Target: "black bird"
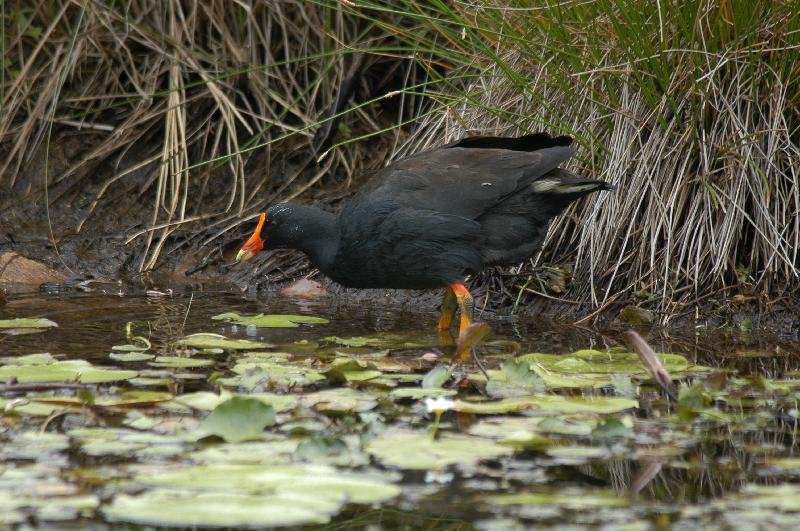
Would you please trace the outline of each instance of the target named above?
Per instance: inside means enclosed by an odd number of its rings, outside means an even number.
[[[558,167],[572,156],[572,137],[537,133],[514,138],[496,137],[471,137],[403,159],[379,171],[361,192],[347,202],[338,215],[312,206],[292,203],[277,203],[261,214],[256,230],[238,253],[237,260],[247,260],[263,249],[292,248],[303,251],[324,274],[346,287],[367,288],[428,289],[447,287],[438,328],[443,331],[449,329],[457,308],[461,310],[459,332],[463,331],[472,321],[472,297],[463,283],[466,276],[477,273],[488,266],[518,264],[539,250],[550,220],[577,199],[594,191],[614,189],[608,182],[585,179]]]

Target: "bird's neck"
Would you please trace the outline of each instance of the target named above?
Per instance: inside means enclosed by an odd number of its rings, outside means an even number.
[[[333,214],[313,206],[301,205],[293,205],[293,216],[296,221],[296,231],[297,236],[292,246],[308,255],[312,262],[323,272],[328,272],[334,263],[339,244],[340,234],[337,217]]]

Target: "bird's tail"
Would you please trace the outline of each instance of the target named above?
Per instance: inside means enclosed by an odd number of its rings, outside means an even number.
[[[534,191],[538,193],[549,194],[578,194],[582,195],[602,190],[613,191],[617,186],[605,181],[586,179],[566,170],[558,168],[549,172],[533,182],[531,185]]]

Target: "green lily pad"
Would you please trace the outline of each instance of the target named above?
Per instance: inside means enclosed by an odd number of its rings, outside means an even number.
[[[629,374],[646,375],[647,373],[640,360],[638,354],[629,352],[609,351],[608,352],[586,349],[563,355],[538,353],[525,354],[516,359],[529,362],[532,367],[535,363],[552,372],[568,374],[585,374],[589,373],[608,374],[617,374],[622,373]],[[686,371],[690,369],[690,365],[684,356],[668,353],[657,354],[669,373],[675,373]]]
[[[138,344],[124,344],[120,345],[115,345],[111,347],[112,351],[119,352],[140,352],[148,350],[150,347],[146,345]]]
[[[246,358],[237,362],[233,368],[233,372],[240,376],[236,378],[218,380],[222,385],[234,385],[248,389],[256,389],[260,387],[268,387],[272,385],[277,385],[285,387],[303,387],[327,379],[318,371],[308,367],[292,364],[285,361],[264,361],[252,358]]]
[[[213,365],[214,361],[207,359],[203,359],[175,356],[158,356],[155,360],[149,363],[150,366],[164,368],[191,368],[204,367]]]
[[[206,391],[201,391],[183,394],[175,397],[169,404],[163,406],[172,409],[185,410],[188,408],[206,411],[210,411],[214,409],[222,403],[236,396],[240,396],[223,389],[219,394]],[[273,407],[276,412],[282,412],[287,411],[295,407],[297,403],[297,399],[294,395],[284,394],[261,393],[247,394],[246,398],[258,400],[265,404]]]
[[[45,318],[17,318],[13,319],[0,319],[0,329],[18,329],[35,328],[33,329],[43,328],[58,327],[57,323]]]
[[[254,326],[260,328],[290,328],[299,327],[298,323],[328,324],[329,320],[324,318],[302,315],[278,314],[259,314],[251,316],[243,316],[232,312],[214,315],[211,320],[220,320],[246,326]]]
[[[390,393],[390,397],[394,399],[402,399],[406,398],[415,399],[442,397],[453,396],[457,394],[457,391],[453,389],[432,388],[402,387],[404,388],[393,389]]]
[[[0,361],[5,364],[11,364],[23,366],[34,365],[47,365],[59,361],[49,353],[36,353],[22,356],[8,357],[0,358]]]
[[[377,348],[417,348],[422,345],[414,341],[409,341],[407,337],[396,335],[387,335],[389,334],[378,337],[366,337],[360,336],[343,338],[336,336],[329,336],[323,338],[319,341],[331,343],[345,347],[358,348],[368,347]]]
[[[422,388],[431,389],[436,388],[440,388],[451,378],[453,371],[453,366],[440,364],[432,368],[424,377],[421,383]]]
[[[218,436],[229,442],[237,442],[261,438],[264,428],[275,423],[275,409],[257,399],[235,396],[229,400],[218,405],[201,424],[196,431],[197,438],[202,438],[213,435]]]
[[[135,362],[152,360],[155,356],[152,354],[148,354],[143,352],[137,351],[131,351],[129,352],[113,352],[109,354],[110,358],[116,361],[123,362]]]
[[[268,343],[243,339],[230,339],[218,334],[208,333],[197,333],[185,337],[177,341],[179,345],[200,349],[211,349],[220,348],[226,350],[251,350],[267,348],[274,346]]]
[[[501,506],[523,505],[550,506],[560,506],[568,509],[579,510],[607,507],[616,507],[625,506],[630,503],[628,499],[613,492],[597,490],[588,491],[573,489],[567,489],[558,493],[538,493],[506,494],[489,496],[488,501],[493,504]]]
[[[495,373],[486,384],[486,391],[489,396],[496,398],[519,396],[524,396],[545,391],[545,380],[535,372],[531,371],[528,362],[521,360],[509,359],[502,363],[500,374]]]
[[[396,428],[390,428],[368,444],[366,450],[386,465],[406,469],[426,470],[431,469],[441,469],[453,464],[472,465],[486,459],[491,459],[512,454],[513,449],[490,440],[460,434],[443,434],[436,440],[426,431],[413,431]]]
[[[517,440],[526,440],[543,433],[564,435],[583,436],[590,435],[597,422],[595,418],[543,417],[499,416],[495,417],[488,417],[481,420],[469,428],[469,434],[496,439],[506,442]]]
[[[378,395],[375,393],[369,393],[349,388],[336,388],[334,389],[327,389],[313,393],[302,395],[299,397],[302,404],[307,407],[311,407],[318,411],[331,414],[353,412],[361,412],[368,411],[375,408],[378,403]]]
[[[490,414],[514,412],[529,410],[570,414],[575,413],[591,413],[606,414],[619,412],[629,409],[638,407],[638,401],[625,398],[600,396],[570,397],[555,395],[542,394],[523,397],[515,397],[493,402],[472,402],[461,400],[456,401],[454,409],[463,412],[481,414]]]
[[[329,368],[321,372],[332,384],[340,384],[353,381],[364,381],[374,379],[383,376],[382,372],[375,369],[375,365],[365,360],[344,357],[335,359]]]
[[[0,366],[0,381],[8,381],[14,379],[21,383],[44,382],[62,382],[101,383],[128,380],[138,376],[138,371],[111,369],[96,367],[83,360],[66,360],[34,365],[20,365],[12,364]]]
[[[134,483],[156,487],[137,495],[119,494],[102,511],[106,519],[137,524],[175,526],[267,527],[326,523],[347,503],[371,504],[388,500],[400,494],[400,488],[376,476],[344,472],[332,467],[321,465],[245,465],[214,464],[159,471],[136,476]]]

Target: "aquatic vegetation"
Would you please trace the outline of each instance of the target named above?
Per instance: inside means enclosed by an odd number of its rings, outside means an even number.
[[[796,516],[798,460],[792,455],[800,382],[797,372],[754,375],[705,366],[680,351],[656,355],[676,383],[675,399],[669,398],[635,354],[621,347],[543,352],[526,342],[520,355],[492,354],[493,344],[486,344],[486,374],[468,365],[443,363],[419,335],[371,333],[363,329],[336,339],[317,323],[271,330],[270,342],[239,337],[241,324],[209,318],[197,320],[195,329],[210,328],[225,333],[155,334],[120,345],[106,335],[87,341],[96,358],[36,352],[29,336],[10,336],[0,361],[0,427],[0,524],[15,525],[33,518],[41,522],[97,521],[158,526],[251,526],[312,525],[371,515],[386,524],[384,511],[411,506],[415,515],[438,514],[437,499],[447,498],[450,513],[476,519],[476,527],[587,524],[661,525],[665,506],[674,522],[702,526],[718,522],[766,522],[780,527]],[[49,332],[56,342],[69,327],[62,326]],[[745,354],[737,360],[764,360]],[[413,517],[401,511],[400,523]]]

